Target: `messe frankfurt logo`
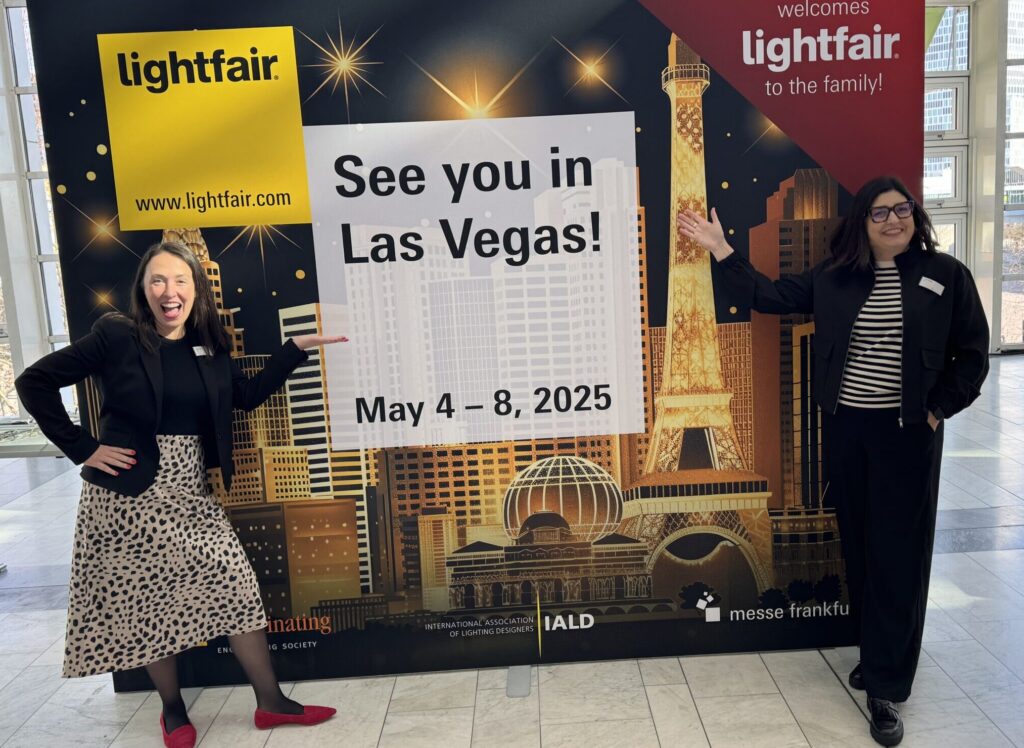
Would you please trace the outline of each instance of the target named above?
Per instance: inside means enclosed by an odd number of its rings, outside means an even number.
[[[706,622],[719,622],[721,619],[721,610],[718,605],[718,601],[713,593],[706,590],[696,604],[696,608],[704,612]]]

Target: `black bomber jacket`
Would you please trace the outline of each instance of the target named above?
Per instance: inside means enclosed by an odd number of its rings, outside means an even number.
[[[956,414],[976,399],[988,371],[989,328],[974,281],[967,267],[950,255],[911,249],[894,257],[900,277],[903,317],[901,424],[925,422],[929,409],[940,419]],[[747,259],[734,252],[718,263],[731,300],[748,308],[768,314],[813,313],[815,322],[813,396],[822,409],[832,414],[836,411],[853,325],[874,284],[874,271],[856,272],[830,268],[829,259],[804,272],[773,281],[755,269]]]

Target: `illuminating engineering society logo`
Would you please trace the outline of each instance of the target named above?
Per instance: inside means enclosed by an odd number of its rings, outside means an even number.
[[[155,229],[170,226],[224,226],[309,223],[310,213],[293,28],[270,27],[199,31],[183,31],[97,35],[121,230]],[[240,117],[239,112],[259,113]]]

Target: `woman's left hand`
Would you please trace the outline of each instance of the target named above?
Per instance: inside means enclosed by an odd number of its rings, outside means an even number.
[[[348,342],[348,338],[344,336],[303,335],[292,337],[291,339],[299,349],[304,350],[325,345],[343,342]]]
[[[929,409],[927,416],[927,422],[933,431],[936,431],[939,424],[939,421]]]

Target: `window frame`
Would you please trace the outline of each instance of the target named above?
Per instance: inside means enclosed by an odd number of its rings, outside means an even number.
[[[1001,174],[999,193],[996,197],[1001,207],[1001,225],[995,253],[993,292],[994,297],[993,332],[993,340],[999,340],[995,347],[999,352],[1024,351],[1024,333],[1020,343],[1004,343],[1001,338],[1003,313],[1003,287],[1005,283],[1024,280],[1024,273],[1004,273],[1003,269],[1006,217],[1007,213],[1024,211],[1024,200],[1020,203],[1008,203],[1005,177],[1007,152],[1012,141],[1024,139],[1024,130],[1010,130],[1007,121],[1009,106],[1007,91],[1009,84],[1009,73],[1012,68],[1018,68],[1024,71],[1024,57],[1014,58],[1009,57],[1010,42],[1009,35],[1009,2],[1003,2],[1002,9],[1004,14],[1003,23],[1006,33],[1003,45],[999,52],[1001,58],[1002,76],[1000,95],[1001,99],[1001,111],[998,111],[1000,126],[1003,136],[1000,151],[996,156]]]
[[[954,228],[954,251],[950,253],[954,258],[966,263],[966,246],[969,216],[967,210],[946,210],[941,209],[929,211],[933,224],[952,224]]]
[[[974,30],[973,8],[962,0],[958,2],[927,2],[928,7],[963,8],[968,13],[967,66],[965,70],[938,70],[925,72],[925,95],[932,91],[953,88],[955,97],[954,108],[955,127],[951,130],[937,131],[924,131],[924,148],[922,164],[922,179],[924,174],[924,159],[949,155],[953,156],[955,172],[952,198],[926,199],[924,204],[935,223],[951,223],[954,227],[954,257],[969,265],[971,261],[970,254],[967,250],[967,238],[970,232],[969,191],[970,177],[973,160],[970,145],[971,112],[970,103],[970,82],[974,50],[973,38]]]
[[[969,166],[969,149],[967,144],[952,144],[945,142],[939,145],[925,147],[924,158],[952,158],[954,165],[953,183],[952,188],[953,194],[948,197],[925,199],[925,206],[930,210],[938,210],[950,208],[968,208],[967,193]]]
[[[52,235],[52,246],[42,247],[42,223],[53,220],[48,206],[37,212],[33,187],[41,183],[45,192],[49,186],[48,170],[35,168],[29,153],[31,146],[25,126],[23,104],[39,94],[35,84],[19,85],[15,49],[15,34],[20,34],[20,19],[14,21],[11,11],[24,11],[26,0],[0,0],[0,94],[6,110],[6,132],[0,132],[0,154],[5,165],[0,172],[0,194],[3,198],[3,209],[0,213],[0,281],[3,287],[7,324],[0,331],[0,344],[9,344],[15,374],[20,373],[27,364],[68,343],[66,313],[50,314],[54,310],[65,310],[62,284],[53,282],[54,269],[59,268],[59,257],[56,251],[56,237],[51,224],[45,232]],[[66,406],[74,413],[75,392],[69,390],[62,392]],[[27,55],[17,55],[19,61],[31,62],[31,49],[26,39]],[[46,166],[44,150],[39,165]]]
[[[926,148],[933,144],[944,144],[952,142],[967,142],[968,137],[970,117],[969,94],[969,75],[944,73],[927,73],[925,81],[925,93],[947,89],[953,89],[955,93],[954,117],[957,125],[952,130],[932,131],[925,130],[925,142]]]

